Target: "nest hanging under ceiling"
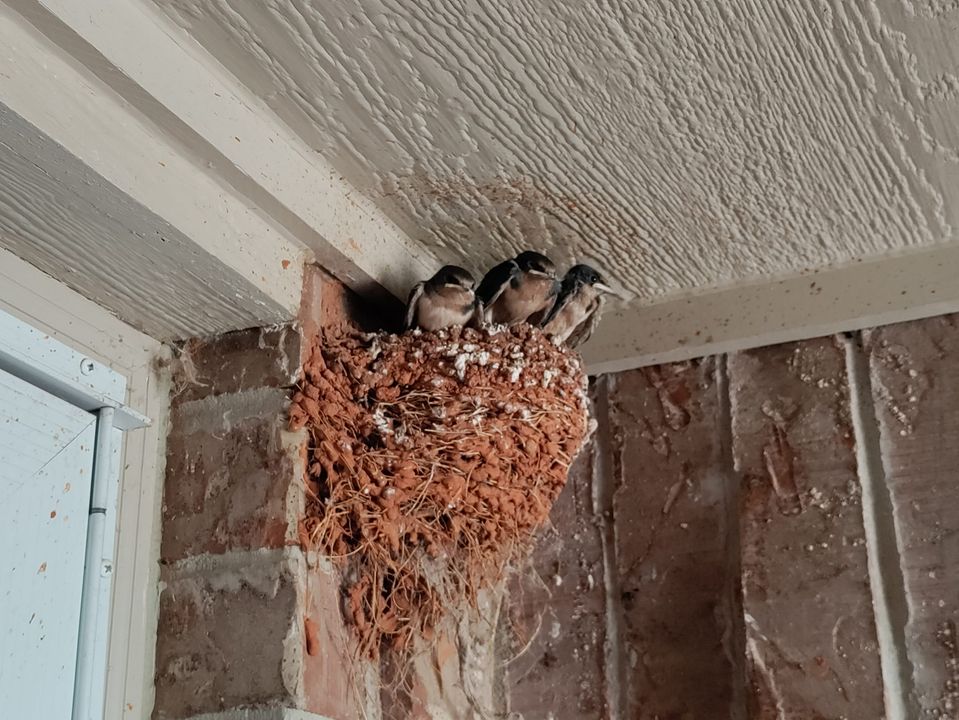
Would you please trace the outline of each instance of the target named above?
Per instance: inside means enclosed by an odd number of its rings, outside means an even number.
[[[585,377],[578,354],[553,345],[540,331],[525,325],[512,328],[460,329],[430,333],[325,336],[318,339],[305,366],[303,384],[292,400],[291,423],[294,428],[307,427],[311,435],[306,514],[300,528],[301,542],[340,560],[343,570],[346,614],[358,633],[362,651],[375,658],[383,646],[407,649],[416,634],[429,639],[445,611],[499,578],[509,560],[527,549],[533,531],[543,523],[566,481],[568,469],[585,441],[589,419]]]

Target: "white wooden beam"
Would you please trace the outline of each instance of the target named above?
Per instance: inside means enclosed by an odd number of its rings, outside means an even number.
[[[952,243],[925,250],[806,273],[795,277],[703,293],[644,307],[626,307],[606,314],[595,336],[582,349],[590,374],[599,374],[827,335],[959,311],[959,243]]]
[[[72,0],[4,0],[43,33],[154,122],[163,131],[175,137],[190,154],[208,164],[214,173],[314,252],[319,263],[350,286],[366,294],[383,295],[382,288],[403,299],[413,283],[436,270],[437,261],[430,252],[414,242],[380,210],[342,178],[339,172],[274,115],[272,111],[151,3],[126,0],[100,0],[95,3],[79,3]]]
[[[210,333],[289,319],[298,309],[304,248],[185,154],[172,139],[159,133],[132,107],[8,8],[0,6],[0,167],[0,244],[155,338],[165,339]]]

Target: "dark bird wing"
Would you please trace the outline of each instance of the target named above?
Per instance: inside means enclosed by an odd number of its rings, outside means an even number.
[[[506,288],[512,279],[521,272],[519,266],[512,260],[508,260],[494,267],[486,273],[475,292],[476,296],[484,308],[489,308]]]
[[[576,288],[575,283],[564,279],[559,285],[556,297],[552,305],[539,324],[540,327],[545,327],[566,305],[574,295]]]
[[[567,345],[571,348],[575,348],[587,342],[595,330],[599,323],[605,302],[605,298],[600,294],[594,301],[591,308],[588,316],[570,335],[567,339]]]
[[[413,327],[416,315],[417,305],[425,290],[425,282],[420,282],[413,287],[409,295],[405,320],[405,329],[409,330]]]

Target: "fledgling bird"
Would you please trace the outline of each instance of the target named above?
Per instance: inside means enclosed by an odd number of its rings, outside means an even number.
[[[477,309],[474,291],[475,281],[472,275],[462,267],[451,265],[443,267],[427,281],[421,282],[414,286],[409,297],[405,322],[406,329],[418,328],[428,331],[434,331],[455,326],[465,325],[473,319]]]
[[[543,321],[542,326],[544,333],[557,344],[566,343],[569,347],[574,348],[586,342],[598,324],[605,300],[604,295],[613,292],[597,271],[588,265],[579,264],[572,267],[564,276],[557,300]]]
[[[532,251],[524,251],[515,258],[501,263],[487,272],[475,293],[482,309],[482,319],[487,323],[513,325],[523,322],[538,323],[552,307],[560,288],[553,262],[543,254]]]

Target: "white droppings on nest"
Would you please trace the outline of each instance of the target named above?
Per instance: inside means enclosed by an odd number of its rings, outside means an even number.
[[[393,429],[391,421],[385,416],[384,408],[380,406],[376,408],[372,416],[374,424],[378,431],[382,435],[393,435]]]
[[[525,368],[525,363],[517,362],[507,368],[509,373],[510,382],[514,383],[518,381],[522,373]]]
[[[454,363],[454,369],[457,376],[461,381],[465,379],[467,365],[470,358],[470,353],[463,353],[456,356]]]
[[[381,355],[382,351],[382,347],[380,343],[379,335],[375,335],[369,347],[369,351],[373,360],[375,360]]]
[[[524,405],[518,405],[508,401],[506,404],[500,403],[498,407],[508,413],[514,415],[519,415],[523,420],[528,420],[533,416],[528,406]]]
[[[454,368],[457,376],[461,381],[465,379],[466,370],[469,365],[474,364],[485,366],[489,363],[490,355],[489,351],[477,351],[480,349],[475,345],[468,344],[463,346],[462,351],[455,357],[454,364]]]
[[[485,327],[485,331],[488,337],[492,337],[499,334],[504,331],[508,329],[508,326],[504,324],[492,324]]]
[[[548,388],[555,376],[559,374],[559,370],[546,369],[543,374],[542,383],[542,388]]]

